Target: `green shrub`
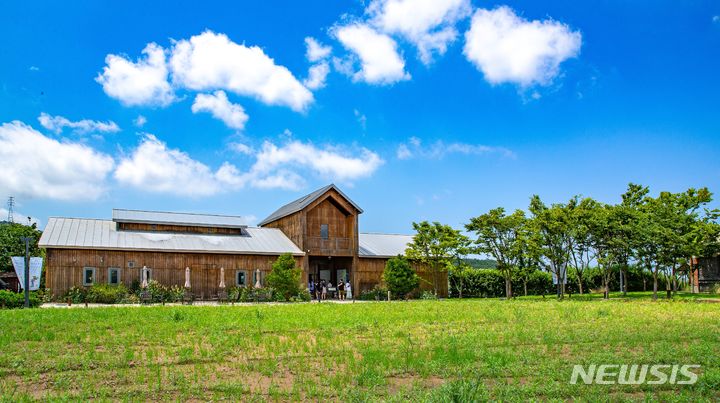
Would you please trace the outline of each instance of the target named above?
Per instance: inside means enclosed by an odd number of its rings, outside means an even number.
[[[18,293],[6,290],[0,290],[0,308],[7,308],[11,309],[24,307],[24,293]],[[41,300],[36,291],[30,291],[29,297],[30,307],[37,307],[41,304]]]
[[[419,286],[419,277],[412,268],[408,260],[401,256],[397,256],[388,260],[383,273],[383,280],[388,289],[391,293],[392,297],[399,298],[403,298],[404,297],[413,290]]]
[[[297,267],[294,259],[290,253],[280,255],[272,265],[272,271],[268,274],[266,279],[267,285],[275,290],[277,294],[281,295],[284,302],[300,292],[300,287],[301,269]],[[280,301],[280,297],[276,295],[276,300]]]
[[[290,299],[291,302],[307,302],[311,301],[312,297],[310,293],[307,289],[303,289],[295,296]]]
[[[111,304],[119,303],[127,297],[128,291],[126,287],[121,284],[117,285],[95,284],[87,289],[86,296],[86,302],[96,303]]]
[[[387,288],[380,285],[376,285],[373,289],[364,291],[360,293],[359,300],[387,300]]]
[[[425,290],[420,295],[420,299],[425,300],[436,300],[437,298],[437,297],[433,292]]]
[[[61,297],[61,302],[69,302],[77,304],[86,302],[87,288],[74,286],[67,290]]]

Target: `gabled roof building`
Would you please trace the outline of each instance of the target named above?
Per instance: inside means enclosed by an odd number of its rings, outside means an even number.
[[[224,268],[226,286],[251,286],[264,280],[277,256],[288,253],[293,255],[302,272],[302,282],[325,280],[335,285],[340,281],[350,281],[355,295],[380,283],[386,260],[403,253],[413,237],[409,235],[359,233],[358,217],[364,211],[337,187],[331,184],[280,207],[255,227],[246,226],[242,217],[232,216],[114,209],[110,220],[67,218],[50,218],[39,243],[47,252],[46,285],[54,295],[60,296],[73,286],[88,286],[99,283],[131,285],[140,281],[143,266],[147,276],[163,284],[184,286],[186,268],[191,268],[191,283],[193,291],[199,298],[211,298],[219,292],[220,268]],[[430,274],[419,265],[413,265],[424,279],[423,288],[432,283]],[[447,295],[447,281],[442,281],[440,295]]]

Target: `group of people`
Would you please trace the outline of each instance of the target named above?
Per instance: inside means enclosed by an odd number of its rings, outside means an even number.
[[[337,287],[333,286],[332,282],[324,280],[316,281],[310,280],[308,284],[308,288],[312,296],[319,301],[325,300],[329,298],[334,299],[344,300],[353,298],[352,293],[352,287],[349,280],[345,281],[339,280]]]

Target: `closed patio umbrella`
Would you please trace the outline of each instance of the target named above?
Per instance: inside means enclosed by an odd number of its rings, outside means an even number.
[[[260,270],[258,269],[256,269],[256,282],[254,286],[256,288],[262,288],[262,286],[260,280]]]
[[[185,274],[185,281],[184,288],[189,289],[191,288],[190,277],[190,268],[188,267],[186,267]]]
[[[223,289],[226,287],[224,277],[224,267],[221,267],[220,270],[220,281],[219,288]]]
[[[141,288],[146,288],[148,287],[147,274],[147,267],[145,266],[143,266],[141,274],[142,276]]]

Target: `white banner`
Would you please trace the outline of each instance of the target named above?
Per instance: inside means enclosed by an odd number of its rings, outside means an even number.
[[[29,280],[30,284],[29,288],[31,291],[39,289],[42,269],[43,258],[39,257],[30,257],[30,269],[29,271],[30,275]],[[14,269],[19,280],[21,286],[23,290],[25,285],[24,279],[25,265],[25,257],[11,257]]]

